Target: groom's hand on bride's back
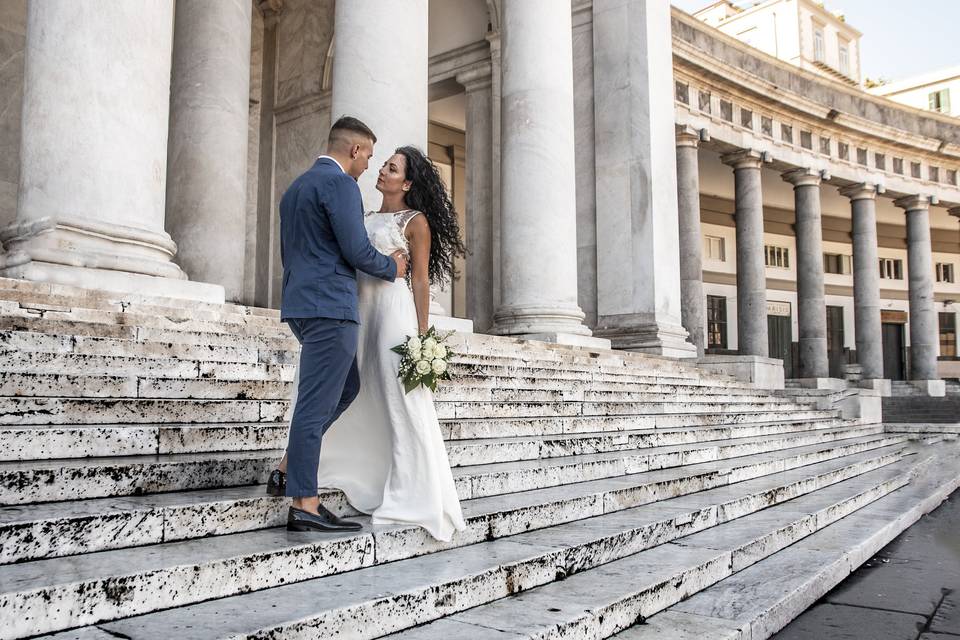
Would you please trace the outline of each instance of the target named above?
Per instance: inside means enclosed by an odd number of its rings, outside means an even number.
[[[400,279],[405,277],[408,269],[408,262],[406,254],[400,251],[396,251],[391,256],[395,262],[397,267],[396,279]]]

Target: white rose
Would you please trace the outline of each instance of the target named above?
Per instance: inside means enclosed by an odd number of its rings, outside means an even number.
[[[423,375],[428,374],[431,370],[431,365],[428,361],[424,360],[420,360],[416,366],[416,370],[418,374]]]
[[[406,344],[407,348],[410,352],[419,352],[422,347],[422,342],[418,337],[414,336],[408,340]]]
[[[416,361],[417,360],[421,359],[422,352],[419,348],[415,350],[408,349],[408,354],[410,358]]]
[[[435,348],[425,344],[420,354],[420,358],[428,361],[432,360],[435,356]]]
[[[434,349],[437,345],[437,341],[431,337],[427,337],[423,342],[424,348]]]
[[[447,364],[444,360],[440,359],[434,359],[432,363],[432,369],[435,374],[440,375],[444,373],[447,368]]]
[[[435,358],[446,358],[447,354],[447,350],[445,346],[441,344],[439,344],[434,348],[433,353]]]

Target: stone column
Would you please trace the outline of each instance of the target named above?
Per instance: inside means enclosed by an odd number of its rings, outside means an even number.
[[[225,286],[227,300],[240,302],[243,292],[246,215],[246,164],[247,156],[252,6],[250,2],[210,2],[206,0],[177,0],[170,105],[170,125],[167,161],[167,228],[179,247],[179,262],[192,278]]]
[[[736,264],[738,327],[738,350],[741,355],[768,357],[768,326],[766,306],[766,284],[761,176],[762,156],[758,151],[744,150],[723,156],[721,160],[733,168],[735,179]]]
[[[482,332],[489,330],[493,321],[493,233],[492,188],[492,87],[491,64],[486,63],[457,75],[457,82],[466,88],[466,140],[467,168],[466,185],[467,197],[465,234],[468,251],[465,273],[467,317],[473,320],[475,330]]]
[[[345,114],[357,117],[373,129],[378,139],[369,169],[359,180],[365,209],[378,209],[382,198],[375,187],[377,171],[398,146],[413,145],[426,152],[428,117],[428,0],[412,0],[385,2],[378,0],[350,0],[335,4],[335,29],[331,112],[333,120]]]
[[[676,139],[669,125],[675,118],[670,10],[669,0],[595,0],[593,4],[594,90],[597,259],[597,334],[611,339],[615,347],[678,357],[693,357],[697,352],[682,324],[677,189]]]
[[[934,277],[929,218],[930,199],[925,196],[908,196],[895,201],[895,205],[905,210],[906,218],[908,254],[909,302],[910,362],[910,379],[924,381],[939,380],[937,361],[939,342],[938,317],[936,312],[933,290]]]
[[[173,0],[149,0],[105,6],[94,0],[50,0],[28,4],[21,148],[21,166],[17,222],[0,234],[7,251],[3,276],[59,283],[116,291],[223,301],[223,287],[186,282],[186,275],[171,261],[177,247],[164,230],[165,179],[173,18]]]
[[[878,192],[878,186],[863,182],[841,189],[839,193],[851,199],[853,255],[855,335],[857,350],[857,359],[862,368],[862,379],[872,386],[887,387],[885,383],[881,382],[884,378],[882,337],[880,311],[880,288],[878,262],[875,200]]]
[[[820,189],[821,176],[819,172],[800,168],[783,173],[783,179],[794,186],[795,206],[795,228],[797,255],[798,328],[800,377],[812,379],[829,377],[824,283]]]
[[[701,230],[698,151],[700,140],[699,132],[686,125],[676,125],[677,149],[677,166],[680,274],[682,323],[689,335],[691,343],[696,347],[698,357],[703,357],[706,344],[706,305],[702,276],[702,253],[703,239]]]
[[[592,333],[582,322],[584,315],[577,303],[577,278],[571,4],[554,0],[507,0],[503,1],[502,72],[502,97],[501,304],[495,313],[495,334],[525,335],[539,339],[581,343]]]

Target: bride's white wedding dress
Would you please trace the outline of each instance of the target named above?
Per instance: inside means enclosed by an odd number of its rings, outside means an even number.
[[[446,541],[465,526],[431,392],[422,386],[406,395],[398,375],[400,356],[389,350],[419,331],[413,294],[404,279],[388,282],[357,271],[360,322],[357,354],[361,384],[358,397],[325,434],[322,442],[318,478],[319,486],[341,489],[354,509],[371,515],[373,524],[410,524],[422,526],[436,539]],[[409,251],[403,229],[418,212],[404,211],[393,213],[366,213],[365,224],[371,244],[387,256],[397,250]]]

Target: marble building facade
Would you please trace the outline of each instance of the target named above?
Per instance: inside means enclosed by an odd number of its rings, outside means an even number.
[[[890,378],[905,377],[936,393],[942,377],[960,377],[955,359],[960,259],[960,120],[872,97],[856,86],[779,61],[669,6],[667,0],[534,0],[384,1],[280,0],[207,2],[151,0],[130,4],[88,0],[10,1],[0,8],[0,151],[0,271],[5,276],[270,307],[279,303],[278,200],[284,189],[321,151],[332,118],[349,112],[368,122],[380,136],[373,169],[400,143],[426,148],[450,182],[470,252],[455,283],[437,296],[440,306],[482,331],[631,349],[678,357],[784,359],[788,377],[817,382],[848,377],[885,390]],[[360,180],[367,207],[377,206],[372,170]]]

